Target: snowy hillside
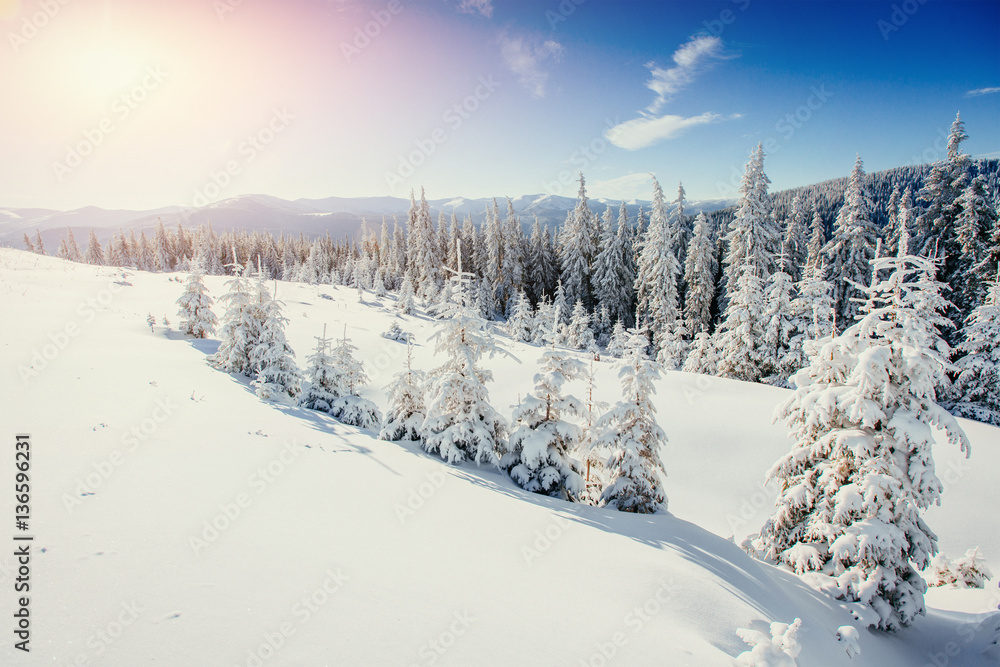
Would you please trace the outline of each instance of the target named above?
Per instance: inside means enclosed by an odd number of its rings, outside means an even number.
[[[757,531],[771,508],[776,489],[761,486],[765,470],[790,447],[784,427],[770,419],[785,390],[700,375],[670,372],[657,384],[656,406],[669,442],[663,451],[670,514],[633,515],[527,494],[491,467],[449,466],[414,446],[386,442],[315,412],[260,402],[246,379],[217,372],[204,361],[218,341],[186,339],[178,330],[175,301],[182,292],[181,274],[153,274],[82,265],[4,248],[0,253],[0,335],[4,373],[0,397],[7,434],[30,433],[33,441],[32,651],[15,652],[8,632],[0,650],[0,663],[32,665],[731,665],[746,646],[736,629],[767,630],[769,623],[801,620],[799,666],[997,665],[1000,593],[994,580],[986,590],[941,590],[928,593],[929,614],[895,636],[867,631],[846,609],[786,572],[752,559],[729,540]],[[405,345],[379,336],[395,322],[416,337],[415,365],[426,371],[438,364],[428,343],[435,321],[423,315],[397,317],[391,297],[381,301],[346,288],[281,282],[276,285],[289,319],[288,336],[301,366],[324,326],[339,336],[345,325],[373,381],[365,396],[386,407],[385,387],[405,361]],[[975,546],[1000,570],[1000,516],[996,513],[1000,429],[962,421],[973,444],[971,461],[944,447],[934,451],[945,487],[942,505],[926,514],[944,552],[955,558]],[[487,363],[498,380],[489,386],[493,404],[505,414],[530,387],[540,348],[503,339],[516,359],[499,357]],[[598,363],[600,399],[617,400],[616,370],[607,361]],[[835,634],[845,624],[859,629],[861,654],[852,659]],[[16,573],[7,549],[0,570],[7,589]],[[224,277],[210,276],[205,280],[214,298],[224,293]],[[4,477],[12,476],[13,449],[7,448]],[[12,516],[11,494],[4,494],[0,512]]]

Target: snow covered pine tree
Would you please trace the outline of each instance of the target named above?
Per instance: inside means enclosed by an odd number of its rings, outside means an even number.
[[[752,544],[755,551],[799,573],[807,573],[816,585],[837,599],[869,605],[878,615],[872,624],[883,630],[898,630],[925,612],[923,596],[926,586],[918,571],[926,567],[937,550],[936,537],[920,516],[922,510],[939,501],[942,486],[935,473],[931,450],[937,426],[967,455],[970,443],[956,420],[936,403],[936,388],[947,382],[948,348],[938,333],[944,303],[932,260],[906,255],[903,247],[900,256],[873,259],[873,274],[859,320],[839,336],[806,343],[811,364],[792,378],[799,389],[776,412],[789,424],[796,445],[768,472],[768,479],[781,482],[775,511]]]

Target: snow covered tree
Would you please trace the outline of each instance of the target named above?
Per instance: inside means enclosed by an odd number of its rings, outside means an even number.
[[[507,424],[490,404],[486,383],[492,380],[492,372],[477,365],[484,355],[493,356],[502,350],[492,338],[469,290],[470,274],[462,272],[461,263],[456,276],[452,277],[452,300],[437,307],[444,316],[432,338],[435,342],[435,353],[446,356],[445,362],[431,372],[428,384],[427,413],[421,431],[423,449],[438,454],[449,463],[456,464],[469,459],[497,464],[506,450]]]
[[[388,392],[389,408],[379,435],[380,439],[390,441],[408,440],[416,441],[421,439],[422,428],[425,417],[424,388],[426,377],[424,373],[412,367],[412,343],[408,343],[406,369],[395,375]]]
[[[181,317],[180,327],[184,333],[199,338],[205,338],[210,335],[214,334],[218,321],[212,309],[214,301],[208,294],[204,284],[200,266],[196,265],[188,277],[186,284],[185,291],[177,301],[179,308],[178,313]]]
[[[501,466],[519,486],[529,491],[575,501],[584,490],[584,483],[580,474],[579,465],[571,456],[581,438],[580,426],[566,420],[566,416],[580,416],[584,410],[582,403],[572,396],[563,394],[563,384],[584,375],[585,365],[553,346],[545,351],[539,361],[539,371],[534,377],[535,388],[525,396],[513,413],[513,431],[510,437],[508,450],[501,460]]]
[[[787,368],[794,372],[804,368],[807,363],[805,348],[806,341],[816,341],[827,336],[833,336],[833,309],[832,286],[824,279],[825,270],[824,266],[807,266],[802,279],[795,286],[796,295],[792,300],[790,308],[794,329],[789,342],[789,348],[786,358]]]
[[[986,583],[993,576],[984,559],[979,553],[979,547],[968,549],[964,557],[952,561],[942,554],[938,554],[932,561],[927,584],[934,587],[947,586],[953,586],[957,588],[984,588]]]
[[[915,221],[914,247],[923,255],[944,257],[944,265],[941,272],[942,280],[949,284],[957,284],[955,277],[959,275],[960,244],[957,238],[956,222],[959,212],[957,201],[968,183],[970,175],[970,155],[961,152],[961,143],[968,138],[960,114],[956,114],[949,136],[946,159],[936,164],[924,180],[923,186],[917,194],[918,200],[926,204]],[[955,320],[957,326],[961,320]]]
[[[41,255],[47,255],[44,243],[40,234],[40,231],[36,229],[36,236],[34,244],[34,252]]]
[[[402,314],[413,314],[416,310],[415,295],[412,282],[407,274],[403,279],[402,284],[397,299],[396,307]]]
[[[952,414],[1000,426],[1000,275],[998,275],[981,305],[975,309],[968,319],[961,333],[961,340],[956,351],[960,356],[955,363],[958,374],[950,390],[946,404]]]
[[[760,279],[764,279],[775,271],[775,258],[780,246],[780,229],[775,219],[772,200],[768,192],[770,182],[763,169],[764,156],[763,146],[759,143],[749,159],[740,187],[736,213],[726,236],[728,250],[724,260],[724,280],[728,294],[736,290],[741,276],[751,272]]]
[[[770,376],[769,381],[783,387],[791,373],[798,370],[794,357],[789,357],[791,339],[796,326],[792,305],[793,283],[792,278],[784,269],[786,258],[782,252],[778,270],[770,276],[764,297],[765,304],[764,317],[764,341],[768,356],[764,372]]]
[[[715,335],[715,342],[719,360],[717,372],[722,376],[753,382],[759,381],[765,373],[770,356],[764,333],[766,307],[763,282],[752,265],[747,264],[737,277],[734,290],[730,293],[723,321]]]
[[[261,321],[255,302],[253,287],[248,276],[249,266],[235,266],[235,277],[227,282],[228,292],[219,298],[219,302],[226,307],[221,323],[219,336],[220,344],[215,354],[208,359],[217,369],[232,373],[240,373],[249,377],[255,377],[257,372],[251,361],[251,352],[259,341]]]
[[[702,211],[695,220],[693,235],[687,252],[684,276],[686,291],[684,306],[685,329],[692,335],[708,331],[711,325],[711,309],[716,290],[716,277],[718,266],[715,250],[716,246],[707,216]]]
[[[257,396],[265,400],[275,400],[285,402],[297,400],[301,392],[302,378],[301,373],[294,361],[294,353],[287,341],[284,330],[288,320],[282,313],[282,302],[270,295],[260,273],[258,279],[256,302],[253,309],[260,315],[260,326],[255,345],[250,351],[250,368],[256,371],[255,387]]]
[[[594,233],[595,224],[594,216],[589,207],[583,174],[580,173],[580,187],[576,207],[568,216],[562,232],[560,252],[562,269],[561,278],[566,294],[567,299],[571,302],[581,301],[585,307],[590,307],[593,301],[592,270],[596,252]]]
[[[635,273],[631,258],[631,240],[628,228],[626,204],[623,200],[620,207],[617,231],[613,231],[610,224],[606,227],[604,241],[596,260],[594,292],[600,302],[607,310],[611,320],[621,319],[625,322],[630,322],[634,312],[634,291]]]
[[[981,175],[972,180],[956,201],[957,215],[955,222],[956,239],[960,252],[957,262],[957,275],[962,278],[953,285],[953,299],[960,312],[969,313],[981,303],[987,291],[991,272],[996,266],[991,263],[992,257],[990,235],[997,223],[998,215],[986,179]]]
[[[598,421],[597,428],[601,433],[595,446],[609,452],[606,463],[611,479],[601,496],[601,505],[622,511],[640,513],[654,513],[665,510],[667,501],[662,485],[662,478],[665,474],[659,451],[666,442],[666,436],[655,420],[655,408],[650,397],[655,393],[654,381],[660,377],[658,365],[646,357],[647,337],[643,334],[633,332],[621,363],[619,374],[622,387],[622,399]]]
[[[329,413],[333,411],[335,399],[339,396],[341,391],[339,374],[334,367],[334,363],[330,353],[330,341],[326,336],[326,327],[324,326],[323,336],[315,337],[317,344],[314,353],[307,358],[306,381],[300,404],[305,408]]]
[[[369,379],[361,361],[355,358],[356,347],[346,337],[346,324],[344,334],[333,349],[331,355],[331,364],[333,371],[333,379],[332,386],[336,395],[329,411],[334,418],[345,424],[371,430],[378,428],[382,421],[381,414],[373,402],[360,396],[360,391],[368,384]]]
[[[35,251],[35,247],[29,236],[25,232],[23,235],[23,242],[27,251],[34,253]]]
[[[674,247],[674,234],[669,225],[663,191],[654,176],[653,181],[654,195],[649,225],[643,239],[641,251],[637,262],[638,270],[635,285],[638,301],[636,322],[652,330],[655,348],[659,349],[662,338],[672,330],[680,316],[678,280],[681,270]]]
[[[807,220],[801,195],[797,194],[793,199],[790,216],[787,221],[783,248],[787,261],[785,269],[796,281],[801,275],[801,271],[806,262],[808,253],[808,241],[809,231],[807,227]]]
[[[511,336],[514,340],[525,342],[529,342],[533,339],[534,331],[534,310],[529,300],[522,289],[517,295],[511,315],[505,326],[507,334]]]
[[[581,350],[586,350],[595,342],[593,331],[591,327],[591,319],[581,301],[577,301],[572,310],[570,321],[567,327],[565,344],[573,348]]]
[[[824,250],[829,263],[838,318],[847,325],[851,324],[860,311],[859,295],[867,280],[878,237],[878,231],[871,219],[871,204],[864,184],[865,176],[862,159],[858,155],[844,194],[844,204],[838,213],[832,237]]]
[[[620,319],[616,321],[612,331],[608,347],[608,353],[617,358],[621,358],[627,348],[628,341],[630,337],[625,327]]]
[[[823,219],[818,209],[814,212],[810,226],[810,238],[808,244],[806,266],[811,267],[819,266],[822,262],[822,258],[823,250],[826,244],[826,234]]]
[[[774,513],[753,543],[755,550],[797,572],[807,574],[821,588],[838,599],[867,604],[877,613],[879,629],[894,630],[908,625],[924,611],[925,584],[919,574],[937,551],[936,537],[921,517],[921,512],[939,501],[942,486],[935,473],[931,447],[939,432],[968,455],[969,442],[956,420],[936,403],[936,388],[946,382],[948,347],[937,330],[946,320],[927,304],[939,304],[942,285],[935,280],[932,260],[905,255],[875,259],[862,317],[839,336],[808,344],[810,364],[793,378],[798,388],[776,413],[790,426],[795,445],[772,468],[766,477],[781,484]]]
[[[712,335],[705,331],[695,334],[682,368],[683,372],[696,373],[708,375],[716,375],[718,371],[718,359]]]
[[[687,337],[688,333],[685,328],[683,320],[678,319],[668,326],[666,330],[660,338],[656,352],[656,360],[663,370],[680,370],[684,363],[688,349]]]

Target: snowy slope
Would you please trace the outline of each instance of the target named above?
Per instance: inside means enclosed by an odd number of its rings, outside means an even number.
[[[7,440],[17,431],[33,435],[33,642],[30,656],[14,650],[6,629],[0,647],[0,664],[333,665],[730,665],[744,647],[735,630],[802,618],[800,665],[924,665],[940,654],[952,665],[997,664],[980,652],[994,634],[998,616],[935,611],[895,637],[861,631],[862,655],[851,661],[833,636],[838,626],[853,622],[848,612],[786,573],[751,559],[725,538],[754,531],[766,516],[774,494],[760,485],[765,470],[789,445],[782,426],[769,423],[783,390],[672,372],[660,382],[656,405],[667,436],[669,515],[634,516],[528,495],[492,469],[447,465],[412,446],[387,443],[311,411],[275,407],[257,400],[246,380],[215,371],[204,362],[216,342],[187,340],[176,331],[175,301],[183,287],[169,276],[81,265],[0,249],[0,358],[4,360],[0,396]],[[278,283],[300,365],[324,323],[339,334],[345,323],[374,380],[367,396],[385,408],[384,387],[404,362],[405,346],[379,337],[395,314],[368,295],[361,305],[352,289]],[[997,565],[1000,546],[995,484],[1000,466],[1000,430],[966,422],[975,447],[968,467],[948,451],[936,452],[942,466],[960,465],[941,506],[927,516],[945,552],[956,557],[975,544]],[[504,414],[530,386],[539,348],[512,343],[514,359],[495,359],[491,398]],[[418,315],[398,320],[419,342],[415,363],[426,370],[436,364],[427,341],[434,322]],[[992,591],[947,591],[947,607],[985,612],[999,603],[995,582]],[[11,619],[13,558],[0,555],[0,614]],[[602,362],[599,385],[605,401],[617,398],[614,369]],[[213,298],[223,293],[225,278],[206,278]],[[9,493],[0,494],[0,517],[12,517]],[[0,466],[4,480],[13,474],[9,447]],[[150,311],[159,320],[152,333],[145,320]]]

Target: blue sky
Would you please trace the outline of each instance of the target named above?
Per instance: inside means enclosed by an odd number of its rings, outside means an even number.
[[[425,185],[430,198],[575,193],[575,172],[582,168],[595,197],[649,199],[649,173],[655,173],[669,192],[682,180],[691,199],[732,196],[749,152],[760,141],[768,151],[766,170],[776,190],[848,174],[858,152],[870,171],[942,157],[942,136],[959,110],[971,137],[964,148],[974,155],[1000,155],[1000,1],[852,2],[735,0],[689,2],[578,0],[176,0],[75,0],[43,19],[38,0],[0,0],[0,86],[14,103],[0,106],[0,206],[148,208],[171,204],[199,204],[246,193],[264,193],[286,198],[397,195]]]

